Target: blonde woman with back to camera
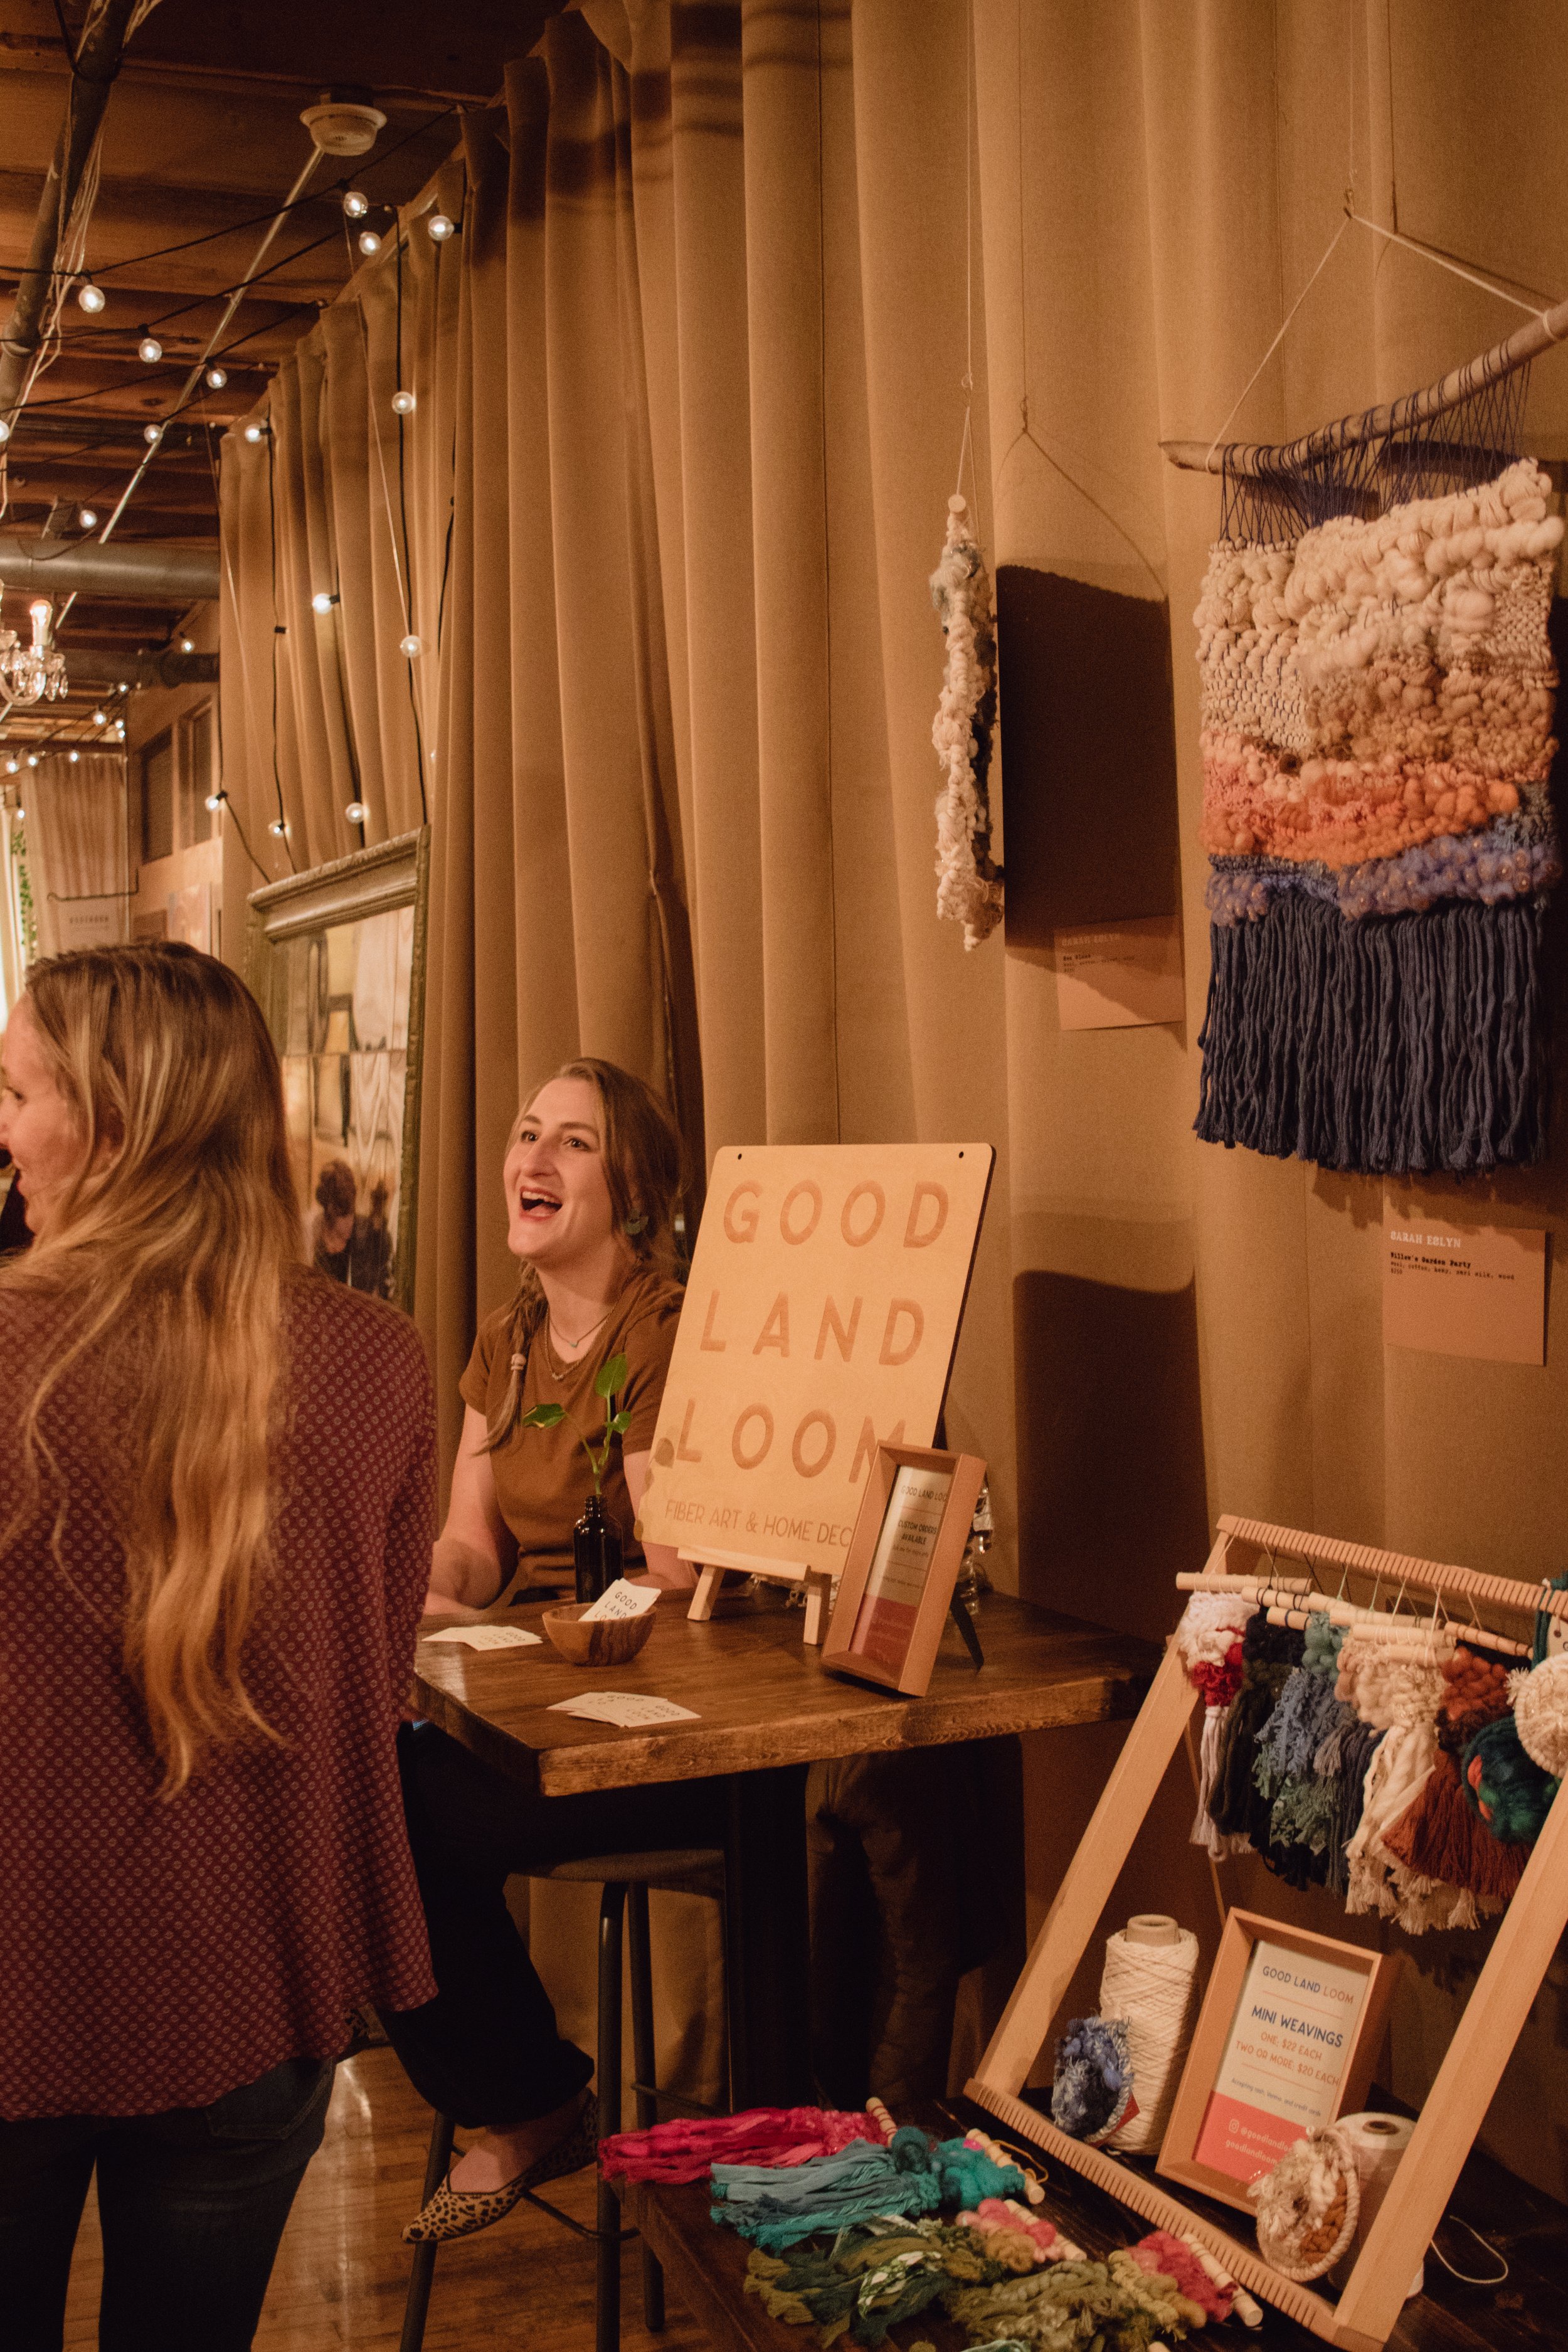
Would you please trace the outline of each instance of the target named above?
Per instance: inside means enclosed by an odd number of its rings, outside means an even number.
[[[58,2352],[74,2238],[94,2170],[103,2239],[102,2352],[236,2352],[250,2345],[289,2204],[321,2136],[333,2065],[356,2006],[416,2007],[434,1990],[398,1795],[394,1740],[429,1560],[434,1518],[433,1417],[422,1348],[405,1318],[305,1267],[276,1055],[255,1001],[225,967],[186,947],[164,945],[71,953],[37,966],[5,1035],[0,1140],[13,1154],[36,1245],[0,1269],[0,1686],[5,1707],[5,1888],[0,1905],[0,2338],[10,2352]]]

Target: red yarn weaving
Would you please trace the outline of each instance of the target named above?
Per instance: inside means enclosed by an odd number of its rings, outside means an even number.
[[[804,2107],[791,2109],[756,2108],[724,2117],[671,2121],[603,2139],[598,2153],[605,2178],[647,2179],[673,2183],[690,2183],[705,2178],[714,2164],[750,2164],[784,2168],[837,2152],[858,2140],[881,2145],[885,2137],[876,2118],[867,2111],[845,2112]]]

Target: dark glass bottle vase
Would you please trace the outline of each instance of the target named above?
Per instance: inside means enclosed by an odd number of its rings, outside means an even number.
[[[602,1496],[592,1492],[573,1531],[576,1601],[584,1604],[596,1601],[623,1572],[623,1549],[620,1530],[605,1511]]]

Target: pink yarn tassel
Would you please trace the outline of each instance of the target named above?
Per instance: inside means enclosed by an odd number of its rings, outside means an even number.
[[[714,2163],[789,2167],[838,2152],[858,2140],[881,2145],[886,2137],[879,2119],[869,2112],[839,2112],[804,2107],[791,2109],[756,2108],[725,2117],[672,2121],[602,2139],[598,2154],[605,2178],[648,2179],[672,2183],[690,2183],[705,2178]]]

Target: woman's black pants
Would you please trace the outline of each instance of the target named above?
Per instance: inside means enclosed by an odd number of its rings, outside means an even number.
[[[398,1748],[408,1832],[427,1925],[437,1997],[417,2010],[381,2013],[388,2036],[416,2088],[432,2107],[465,2126],[515,2127],[563,2105],[593,2076],[592,2060],[558,2032],[554,2011],[505,1902],[506,1878],[591,1855],[722,1843],[725,1784],[698,1780],[551,1799],[539,1798],[492,1771],[428,1722],[401,1727]]]

